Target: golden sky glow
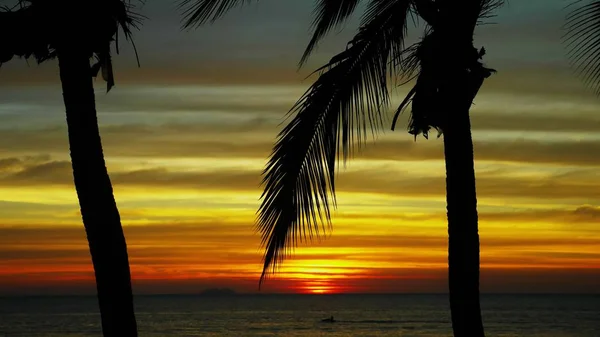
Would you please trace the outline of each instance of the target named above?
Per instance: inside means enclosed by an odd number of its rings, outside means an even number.
[[[293,54],[282,45],[283,57],[273,64],[267,59],[233,60],[228,68],[195,48],[190,57],[176,56],[172,63],[155,59],[167,54],[146,42],[159,23],[153,22],[140,33],[142,55],[148,55],[150,65],[135,70],[127,53],[115,59],[121,63],[115,89],[106,96],[104,84],[98,81],[97,100],[106,157],[126,233],[136,292],[189,292],[213,286],[229,286],[242,291],[256,291],[261,268],[260,238],[253,228],[254,214],[259,204],[261,172],[284,115],[309,84],[294,68],[304,40],[298,41]],[[549,59],[532,67],[521,54],[504,55],[524,41],[510,38],[513,27],[500,36],[493,29],[484,37],[490,63],[501,71],[484,84],[472,110],[475,145],[482,257],[482,290],[488,292],[597,292],[600,269],[600,104],[562,64]],[[337,186],[339,201],[332,233],[326,238],[297,248],[275,276],[267,280],[263,291],[317,293],[356,292],[444,292],[447,261],[444,170],[441,139],[416,141],[399,127],[397,132],[386,132],[341,170]],[[0,292],[73,293],[93,290],[91,264],[72,180],[62,102],[54,63],[26,68],[21,60],[0,69]],[[558,41],[551,39],[539,42],[539,51]],[[239,26],[224,34],[234,35],[244,29]],[[399,100],[407,88],[400,88],[395,98]],[[253,30],[248,41],[262,36]],[[193,62],[194,54],[205,61]],[[247,54],[252,46],[242,45]]]

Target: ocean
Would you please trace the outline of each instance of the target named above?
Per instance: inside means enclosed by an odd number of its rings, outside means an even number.
[[[135,297],[140,337],[229,336],[243,337],[264,336],[302,336],[317,337],[366,336],[441,337],[452,336],[447,300],[447,295],[260,295],[216,296],[162,295],[158,296],[139,296]],[[486,335],[490,337],[600,337],[600,295],[482,295],[482,306]],[[94,297],[0,297],[0,337],[68,337],[101,336],[98,311]],[[322,323],[320,320],[334,315],[335,323]]]

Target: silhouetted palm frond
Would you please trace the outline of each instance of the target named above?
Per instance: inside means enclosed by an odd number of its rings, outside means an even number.
[[[402,29],[401,37],[404,37],[407,32],[407,26],[409,19],[415,23],[417,19],[414,15],[416,3],[423,2],[413,0],[409,1],[403,0],[371,0],[366,9],[361,19],[361,26],[364,26],[376,20],[387,12],[401,8],[406,16],[405,21],[399,22],[400,26],[396,29]],[[392,77],[398,80],[404,80],[408,81],[413,78],[419,67],[418,62],[415,62],[416,58],[416,44],[405,49],[404,39],[395,41],[392,45],[392,49],[390,52],[391,61],[393,65],[392,70],[393,70]]]
[[[319,41],[332,29],[341,24],[352,15],[361,0],[318,0],[315,11],[315,18],[313,22],[314,33],[300,61],[300,65],[303,65],[307,60]]]
[[[256,0],[180,0],[179,7],[183,11],[184,19],[184,28],[193,28],[209,22],[214,22],[234,7],[243,5]]]
[[[421,134],[427,139],[431,128],[439,129],[435,122],[430,118],[435,109],[438,99],[437,95],[439,83],[439,71],[431,67],[437,63],[434,60],[439,52],[434,49],[436,43],[435,40],[433,27],[427,27],[423,39],[405,50],[406,57],[401,61],[401,65],[407,73],[412,75],[408,80],[417,79],[415,84],[398,107],[394,116],[391,129],[394,131],[399,115],[410,106],[412,106],[408,127],[409,133],[415,136]]]
[[[394,65],[398,70],[395,72],[401,75],[396,78],[404,78],[403,82],[399,83],[400,86],[404,85],[418,77],[421,69],[421,63],[418,52],[419,52],[422,42],[418,42],[405,49],[394,58]],[[410,105],[418,87],[414,86],[405,97],[396,110],[392,122],[391,130],[394,131],[400,114]],[[430,30],[430,28],[426,29],[426,35]],[[412,115],[411,120],[412,122]]]
[[[262,242],[266,247],[261,285],[271,268],[274,272],[288,250],[296,245],[298,239],[303,240],[320,235],[327,225],[331,226],[329,200],[335,201],[335,164],[341,153],[344,159],[351,155],[353,146],[361,144],[365,140],[369,129],[375,131],[382,127],[382,114],[388,106],[388,80],[391,70],[389,65],[394,53],[403,45],[407,20],[411,0],[395,0],[389,2],[395,4],[384,11],[378,11],[372,8],[355,38],[350,42],[346,50],[337,55],[325,66],[317,70],[322,72],[316,81],[289,112],[297,114],[280,133],[263,177],[264,190],[257,220],[257,227],[262,235]],[[376,0],[372,3],[385,4],[383,0]]]
[[[96,19],[104,24],[98,25],[98,30],[92,36],[97,44],[93,51],[96,57],[97,61],[92,67],[92,72],[95,77],[101,69],[102,78],[107,82],[107,93],[115,84],[114,78],[111,53],[110,48],[111,42],[115,40],[115,48],[118,55],[119,53],[119,28],[121,29],[127,41],[131,42],[135,53],[138,66],[140,66],[139,57],[133,38],[133,34],[132,29],[138,29],[145,17],[133,11],[136,7],[128,0],[106,0],[96,4],[96,9],[97,13],[93,15],[99,19]],[[138,0],[143,4],[145,0]],[[111,36],[107,41],[106,36]]]
[[[139,30],[140,27],[146,17],[135,11],[137,7],[129,0],[128,1],[120,0],[113,0],[111,4],[112,8],[109,13],[112,18],[122,30],[125,37],[133,43],[133,29]],[[137,0],[140,4],[144,4],[146,0]],[[119,45],[117,40],[116,46],[118,54]],[[115,33],[117,39],[119,34]],[[136,49],[136,57],[138,56]],[[138,64],[139,66],[139,59]]]
[[[487,19],[496,16],[496,11],[501,7],[508,1],[506,0],[480,0],[481,2],[480,9],[478,15],[479,20]]]
[[[577,74],[582,77],[583,81],[594,90],[597,95],[600,95],[600,1],[579,0],[574,2],[569,6],[575,6],[567,16],[565,26],[566,32],[564,37],[568,51],[568,55]]]

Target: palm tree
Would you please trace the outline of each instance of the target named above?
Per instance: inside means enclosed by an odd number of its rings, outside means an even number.
[[[443,134],[446,166],[449,249],[449,291],[453,330],[456,337],[484,337],[479,298],[479,243],[473,148],[469,112],[472,103],[484,80],[493,73],[480,62],[485,52],[483,48],[479,51],[473,46],[473,36],[476,26],[502,4],[503,0],[369,0],[358,32],[344,51],[336,55],[324,66],[318,69],[319,77],[289,112],[295,115],[280,134],[264,173],[262,203],[258,212],[257,227],[262,234],[262,242],[266,249],[260,284],[276,268],[297,242],[325,232],[331,225],[329,202],[335,203],[335,165],[339,155],[345,160],[353,153],[353,147],[365,143],[369,129],[377,131],[382,127],[384,114],[390,103],[389,94],[390,78],[408,80],[416,78],[416,83],[397,110],[392,130],[399,114],[412,103],[409,132],[415,136],[422,134],[427,138],[432,127]],[[345,21],[357,8],[361,0],[317,0],[314,34],[300,62],[304,63],[322,37]],[[251,1],[243,0],[183,0],[182,5],[186,15],[185,27],[191,27],[216,20],[232,7]],[[411,17],[421,18],[425,23],[424,37],[417,43],[405,48],[407,27]]]
[[[140,22],[140,18],[131,12],[131,5],[121,0],[90,0],[83,2],[75,0],[30,0],[21,2],[14,8],[4,8],[0,13],[0,31],[7,32],[0,54],[0,63],[9,61],[13,56],[24,57],[34,56],[39,63],[57,57],[62,85],[74,179],[95,273],[103,334],[107,337],[120,336],[131,337],[138,336],[134,311],[130,271],[126,244],[111,184],[105,164],[96,113],[93,78],[100,71],[110,90],[114,83],[111,58],[111,44],[121,28],[127,38],[131,37],[131,28]],[[97,62],[93,65],[89,62],[93,56]]]
[[[582,0],[578,0],[573,2],[567,7],[572,7],[566,19],[565,30],[566,28],[565,40],[571,64],[584,83],[593,89],[596,95],[600,95],[600,50],[599,46],[600,32],[600,1]]]

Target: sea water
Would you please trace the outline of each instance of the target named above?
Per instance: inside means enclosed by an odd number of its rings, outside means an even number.
[[[330,337],[349,336],[416,336],[441,337],[451,336],[451,326],[447,300],[447,295],[256,295],[212,296],[165,295],[161,296],[135,296],[136,312],[140,337],[227,336],[245,337],[262,336],[326,336]],[[600,295],[482,295],[482,306],[486,335],[490,337],[600,337]],[[101,336],[100,321],[96,299],[92,297],[0,297],[0,337],[50,337]],[[320,320],[334,315],[335,323],[325,323]]]

